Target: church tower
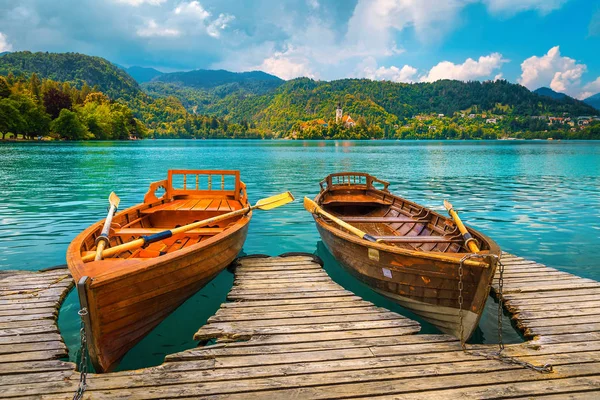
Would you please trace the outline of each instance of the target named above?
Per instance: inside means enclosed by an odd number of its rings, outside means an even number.
[[[336,110],[336,123],[340,123],[342,119],[343,115],[343,111],[341,107],[341,104],[338,102]]]

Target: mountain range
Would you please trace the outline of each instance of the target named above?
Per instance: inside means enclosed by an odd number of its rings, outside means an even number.
[[[554,114],[587,115],[598,115],[599,111],[591,106],[598,103],[598,96],[592,96],[589,104],[543,87],[533,92],[522,86],[502,80],[481,82],[477,81],[468,82],[445,80],[429,83],[399,83],[361,79],[344,79],[332,81],[318,81],[307,78],[299,78],[286,81],[261,71],[237,73],[223,70],[199,70],[184,72],[163,73],[153,68],[133,67],[123,69],[102,58],[73,53],[47,53],[15,52],[0,57],[0,75],[14,74],[28,76],[35,72],[41,77],[70,82],[78,87],[85,83],[102,91],[114,99],[123,99],[141,118],[142,114],[137,104],[146,96],[174,105],[178,101],[191,114],[214,116],[236,123],[251,123],[260,129],[285,132],[290,130],[295,123],[320,118],[330,119],[334,116],[336,105],[341,102],[345,112],[356,118],[363,117],[367,123],[392,128],[419,114],[451,114],[461,111],[473,111],[526,116]]]

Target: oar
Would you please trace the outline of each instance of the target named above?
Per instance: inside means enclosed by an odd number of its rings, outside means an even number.
[[[332,215],[325,211],[315,202],[307,197],[304,197],[304,208],[311,213],[316,215],[320,215],[325,217],[329,219],[338,225],[346,229],[357,236],[365,240],[372,242],[380,242],[376,238],[349,224]]]
[[[284,205],[294,200],[293,196],[289,191],[281,194],[259,200],[255,205],[207,219],[172,229],[163,231],[149,236],[143,236],[140,238],[124,244],[110,248],[104,251],[104,256],[109,257],[122,252],[136,249],[145,245],[165,239],[170,237],[199,227],[216,223],[239,215],[243,215],[255,209],[268,210]],[[94,260],[94,254],[83,256],[81,261],[86,262]]]
[[[111,225],[112,219],[117,209],[120,202],[120,198],[113,192],[109,196],[109,201],[110,207],[101,233],[96,239],[97,250],[95,256],[95,261],[102,260],[104,248],[109,245],[109,240],[108,236]]]
[[[453,219],[457,226],[464,239],[466,244],[471,252],[478,253],[480,250],[475,240],[472,236],[468,231],[462,222],[456,211],[454,211],[452,204],[446,200],[444,200],[444,205],[449,214]]]

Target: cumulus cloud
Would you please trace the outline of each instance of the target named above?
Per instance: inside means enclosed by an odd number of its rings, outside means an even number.
[[[521,65],[522,73],[519,82],[531,90],[544,86],[549,86],[553,90],[573,96],[578,96],[580,91],[582,74],[587,70],[586,64],[579,64],[572,58],[561,56],[559,46],[554,46],[546,54],[540,57],[534,56],[527,58]]]
[[[205,9],[197,0],[180,3],[170,12],[163,15],[162,20],[157,23],[155,19],[151,19],[145,22],[144,26],[138,28],[137,33],[140,37],[187,37],[206,34],[214,38],[219,38],[223,30],[227,28],[229,23],[235,19],[235,16],[223,13],[219,14],[216,18],[212,19],[212,13]]]
[[[9,43],[7,38],[6,35],[1,32],[0,33],[0,52],[11,51],[12,51],[12,45]]]
[[[386,67],[382,66],[378,67],[375,59],[371,57],[371,58],[365,60],[362,64],[362,74],[360,71],[358,76],[363,76],[366,78],[374,80],[383,80],[396,82],[413,83],[416,79],[417,69],[408,65],[404,65],[403,67],[399,68],[395,66]]]
[[[143,37],[178,37],[181,33],[179,30],[170,28],[162,27],[157,24],[153,19],[147,21],[145,26],[138,29],[137,32],[138,36]]]
[[[580,99],[585,99],[600,92],[600,77],[597,78],[597,79],[583,86],[582,92],[576,96]]]
[[[232,15],[226,14],[220,14],[219,17],[209,24],[206,29],[209,36],[216,38],[220,37],[221,31],[227,28],[228,24],[236,18]]]
[[[188,3],[182,3],[174,9],[174,14],[179,15],[183,15],[201,20],[205,20],[207,18],[211,16],[211,13],[205,10],[203,6],[197,1],[192,1]]]
[[[490,77],[492,73],[500,68],[503,63],[507,62],[500,53],[493,53],[487,56],[481,56],[477,61],[469,58],[462,64],[457,64],[447,61],[440,62],[436,65],[425,75],[420,78],[421,81],[427,82],[431,82],[443,79],[453,79],[465,81]]]
[[[453,26],[459,11],[471,0],[449,0],[441,2],[437,0],[359,0],[348,23],[348,29],[346,37],[347,45],[353,47],[363,55],[371,55],[378,56],[394,54],[398,47],[395,40],[395,32],[409,28],[413,28],[421,40],[426,41],[438,38]]]
[[[487,5],[489,11],[496,13],[502,13],[515,14],[522,11],[535,10],[542,14],[546,14],[559,8],[569,0],[483,0]]]
[[[168,0],[113,0],[119,3],[121,3],[130,5],[136,7],[140,6],[144,4],[154,5],[155,6],[160,5],[166,2]]]
[[[298,77],[303,77],[316,78],[316,75],[310,66],[310,60],[304,56],[304,50],[291,47],[281,52],[276,52],[271,56],[265,59],[257,68],[286,80]]]

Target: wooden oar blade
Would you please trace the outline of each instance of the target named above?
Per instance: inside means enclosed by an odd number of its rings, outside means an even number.
[[[452,204],[447,200],[444,200],[444,206],[448,211],[453,208]]]
[[[120,198],[113,192],[110,192],[112,193],[109,196],[109,201],[110,205],[114,205],[115,209],[116,207],[117,209],[120,202]]]
[[[294,197],[291,192],[288,191],[280,194],[259,200],[254,207],[264,210],[268,210],[276,208],[284,205],[294,201]]]
[[[303,204],[305,209],[311,213],[314,214],[317,212],[318,206],[314,201],[307,197],[304,197],[304,199]]]

